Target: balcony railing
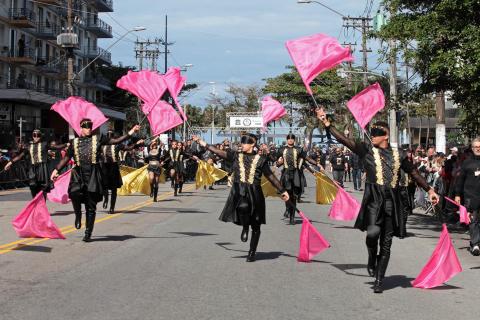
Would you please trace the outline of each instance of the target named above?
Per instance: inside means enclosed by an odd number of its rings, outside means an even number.
[[[57,35],[61,33],[61,26],[49,23],[43,22],[45,23],[39,23],[38,22],[37,27],[35,32],[37,37],[42,38],[54,39],[58,36]]]
[[[34,27],[36,22],[36,17],[35,13],[31,10],[27,8],[11,8],[10,7],[9,12],[10,23],[16,26],[21,27],[28,27],[26,28]]]
[[[111,64],[111,53],[103,48],[97,47],[93,46],[95,47],[89,47],[85,48],[85,55],[93,59],[99,56],[99,60],[100,60],[107,63],[107,64]]]
[[[96,0],[95,2],[98,12],[113,12],[113,1],[111,0]]]
[[[95,16],[89,19],[86,27],[88,31],[95,33],[98,37],[105,38],[112,38],[113,36],[112,31],[112,27],[108,24],[102,20]]]
[[[64,89],[57,89],[49,87],[41,86],[22,80],[18,79],[15,81],[9,82],[7,85],[7,89],[21,89],[30,90],[49,95],[62,98],[64,98],[68,95]]]
[[[31,48],[27,47],[18,47],[14,50],[10,49],[6,54],[7,55],[0,56],[0,59],[9,63],[16,63],[23,64],[21,63],[30,64],[35,64],[35,50]]]
[[[67,69],[67,65],[63,62],[59,61],[59,59],[55,59],[54,57],[36,57],[36,66],[42,71],[46,73],[66,73]]]

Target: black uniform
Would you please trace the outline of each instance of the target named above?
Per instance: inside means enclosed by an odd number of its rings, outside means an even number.
[[[469,226],[471,239],[470,242],[471,247],[478,245],[480,245],[480,170],[480,156],[475,156],[475,155],[470,158],[465,160],[460,167],[460,172],[455,181],[455,195],[461,197],[462,200],[469,213],[472,213],[472,219]]]
[[[86,218],[86,227],[84,241],[90,241],[94,225],[96,213],[96,204],[102,200],[104,193],[104,183],[102,175],[102,169],[100,163],[102,146],[121,143],[130,137],[125,135],[117,139],[110,139],[105,136],[93,135],[92,136],[82,137],[73,139],[67,152],[67,157],[64,158],[57,167],[58,172],[64,167],[70,158],[74,159],[75,165],[71,172],[71,178],[68,190],[76,216],[75,225],[78,230],[81,226],[81,204],[85,204]]]
[[[294,146],[290,147],[281,148],[279,154],[283,159],[283,168],[280,180],[284,189],[289,193],[290,200],[295,206],[297,201],[304,192],[306,185],[306,179],[303,172],[303,165],[307,157],[306,153],[299,147]],[[286,209],[290,218],[290,223],[294,225],[295,210],[293,206],[286,204]]]
[[[231,150],[223,151],[208,145],[208,149],[228,161],[232,163],[233,175],[233,184],[228,198],[219,218],[221,221],[234,223],[243,226],[242,237],[242,241],[248,241],[244,236],[248,234],[248,228],[251,227],[252,231],[252,235],[250,245],[249,258],[253,258],[253,262],[260,236],[260,225],[266,223],[265,210],[265,200],[261,186],[261,178],[263,174],[282,194],[285,190],[272,172],[270,168],[266,157],[253,153],[238,153]]]
[[[118,144],[113,144],[111,145],[103,145],[101,151],[102,149],[102,165],[103,183],[105,195],[104,196],[104,204],[103,206],[106,210],[108,203],[108,190],[112,191],[111,192],[110,207],[109,213],[114,213],[117,195],[117,189],[121,187],[123,184],[119,166],[120,156],[120,151],[124,149],[124,145]]]
[[[336,129],[330,126],[329,130],[337,140],[358,155],[363,162],[366,173],[365,191],[360,210],[354,227],[367,232],[366,243],[369,255],[368,270],[370,275],[375,275],[380,287],[388,265],[393,236],[403,238],[406,234],[405,219],[402,199],[399,190],[400,170],[408,174],[426,191],[430,188],[422,176],[418,172],[402,150],[390,147],[383,149],[368,145],[362,142],[356,142],[347,138]],[[377,258],[377,252],[380,245],[379,255]]]
[[[184,162],[184,160],[188,159],[192,156],[182,150],[176,149],[170,149],[166,155],[165,161],[168,161],[169,163],[170,170],[175,170],[175,174],[172,180],[172,186],[174,189],[174,195],[176,196],[178,190],[181,194],[184,181],[184,177],[186,173]]]

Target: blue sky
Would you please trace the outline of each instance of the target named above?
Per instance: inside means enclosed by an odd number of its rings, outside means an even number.
[[[194,82],[200,85],[200,89],[187,98],[185,102],[203,106],[207,103],[205,99],[211,90],[209,82],[214,81],[219,95],[230,82],[240,85],[261,84],[262,79],[280,74],[291,61],[283,44],[287,40],[316,33],[324,33],[338,38],[342,42],[346,40],[361,44],[360,33],[345,35],[341,17],[317,4],[297,4],[295,0],[245,0],[241,1],[223,0],[165,0],[161,1],[147,0],[114,0],[115,12],[110,15],[102,14],[102,18],[113,27],[117,38],[126,32],[111,17],[118,21],[123,27],[144,26],[149,29],[138,34],[144,38],[164,37],[164,16],[168,13],[169,25],[169,40],[176,42],[170,48],[169,65],[190,64],[194,65],[186,74],[189,82]],[[125,65],[136,65],[133,42],[137,35],[132,34],[112,48],[112,58],[115,63],[121,62]],[[324,0],[323,3],[346,15],[357,16],[363,14],[367,0],[350,0],[340,1]],[[369,60],[371,67],[377,66],[378,55],[375,49],[379,44],[373,40],[368,43],[374,50]],[[357,47],[355,64],[361,64],[360,54]],[[106,47],[116,39],[103,41],[100,45]],[[372,12],[377,11],[379,1],[374,1]],[[163,57],[159,62],[159,69],[163,71]],[[385,70],[385,66],[381,66],[376,72]]]

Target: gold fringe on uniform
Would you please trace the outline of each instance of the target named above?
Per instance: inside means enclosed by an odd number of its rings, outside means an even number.
[[[196,186],[196,190],[203,186],[211,186],[215,182],[222,179],[228,175],[228,173],[220,169],[216,168],[212,165],[202,160],[200,160],[198,164],[198,168],[196,174],[195,182]]]
[[[316,204],[331,204],[334,200],[336,196],[338,189],[334,183],[327,175],[322,172],[315,173],[316,179]]]

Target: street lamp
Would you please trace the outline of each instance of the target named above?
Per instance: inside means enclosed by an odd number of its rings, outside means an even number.
[[[211,144],[213,144],[213,139],[214,125],[215,107],[216,106],[212,105],[212,115],[211,132]],[[215,97],[216,97],[216,93],[215,86],[216,83],[213,81],[211,81],[208,83],[212,85],[212,90],[211,94]]]
[[[113,43],[106,49],[104,50],[108,51],[110,49],[124,38],[129,34],[133,32],[137,32],[146,30],[148,28],[141,26],[137,26],[130,30],[125,33]],[[102,54],[98,54],[93,60],[89,62],[86,66],[76,73],[75,73],[70,81],[72,81],[73,82],[77,76],[81,74],[83,72],[98,59],[102,56]]]
[[[183,140],[186,142],[187,139],[186,136],[187,123],[185,119],[183,126]],[[181,66],[181,71],[186,72],[188,71],[188,68],[193,67],[193,64],[183,64],[185,65]],[[185,105],[185,115],[187,115],[188,110],[188,106],[186,103]],[[186,86],[186,83],[185,84]]]
[[[337,71],[337,75],[341,77],[345,76],[344,75],[349,73],[354,74],[368,74],[376,76],[386,78],[384,79],[389,79],[388,77],[382,74],[370,72],[361,71],[345,70],[341,68],[340,67]]]
[[[343,17],[346,17],[343,14],[322,3],[318,1],[310,0],[297,0],[297,3],[300,4],[307,4],[314,3],[318,4],[331,11]]]

